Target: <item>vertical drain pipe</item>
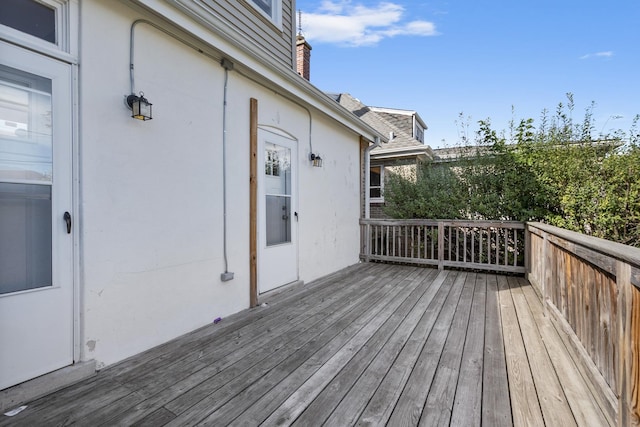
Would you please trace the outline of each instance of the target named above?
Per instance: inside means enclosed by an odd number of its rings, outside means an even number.
[[[227,99],[228,77],[229,71],[233,70],[234,65],[230,60],[223,58],[220,65],[224,68],[224,84],[223,107],[223,130],[222,149],[223,165],[222,169],[223,179],[223,241],[224,263],[225,269],[220,277],[222,282],[231,281],[234,277],[234,273],[228,271],[227,238],[227,196],[226,173],[226,145],[227,125],[226,121],[227,107]]]
[[[381,146],[381,141],[377,135],[374,139],[374,144],[369,146],[365,150],[365,172],[364,170],[365,178],[365,219],[370,219],[370,189],[369,191],[370,183],[370,152],[375,148]]]

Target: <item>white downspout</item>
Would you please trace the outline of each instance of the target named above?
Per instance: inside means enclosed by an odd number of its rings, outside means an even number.
[[[369,191],[370,183],[370,152],[375,148],[380,146],[381,142],[379,137],[375,135],[374,140],[374,144],[369,146],[365,150],[365,165],[364,169],[365,179],[365,212],[364,219],[370,219],[370,189]]]

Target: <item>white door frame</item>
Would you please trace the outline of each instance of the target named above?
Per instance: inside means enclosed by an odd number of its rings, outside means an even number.
[[[258,295],[299,280],[298,229],[298,170],[299,166],[298,153],[298,140],[288,133],[280,129],[268,126],[258,126],[258,201],[257,205],[258,217],[258,278]],[[290,242],[271,246],[267,246],[266,227],[266,213],[265,170],[265,143],[270,143],[290,149],[291,177],[291,205],[289,215],[291,230]]]
[[[76,201],[73,177],[76,169],[75,150],[75,97],[76,67],[72,64],[58,60],[0,41],[0,56],[3,65],[52,80],[53,140],[53,177],[51,208],[52,214],[52,286],[2,295],[0,299],[8,312],[24,304],[46,304],[52,300],[64,303],[59,326],[67,328],[61,347],[67,348],[52,360],[39,359],[35,355],[34,369],[24,367],[23,372],[13,373],[0,381],[1,389],[72,364],[79,359],[79,330],[78,326],[79,298],[76,281],[78,264],[76,247],[78,238],[77,228]],[[67,233],[63,215],[65,211],[71,212],[72,234]],[[45,350],[34,348],[25,352],[32,355]]]

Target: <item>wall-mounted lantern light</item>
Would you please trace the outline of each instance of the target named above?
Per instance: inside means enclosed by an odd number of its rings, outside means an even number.
[[[319,154],[317,154],[311,153],[309,157],[310,161],[312,162],[312,166],[317,167],[322,167],[322,163],[323,161]]]
[[[127,104],[132,111],[132,118],[145,121],[152,119],[152,104],[144,97],[144,93],[140,91],[140,96],[133,94],[127,96],[126,101]]]

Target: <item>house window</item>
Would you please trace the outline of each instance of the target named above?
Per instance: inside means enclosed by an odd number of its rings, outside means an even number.
[[[424,143],[424,129],[417,123],[416,122],[415,129],[415,139],[419,141]]]
[[[249,0],[250,3],[261,13],[271,20],[275,24],[279,26],[281,23],[281,0]]]
[[[56,43],[56,13],[55,9],[34,0],[3,0],[0,4],[0,24],[4,25],[36,37],[51,43]]]
[[[372,202],[383,202],[383,194],[384,172],[384,166],[371,166],[370,169],[369,195]]]

